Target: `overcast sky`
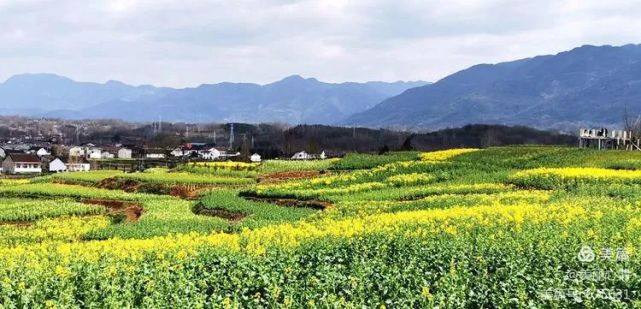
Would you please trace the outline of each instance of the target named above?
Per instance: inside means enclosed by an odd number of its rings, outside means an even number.
[[[294,73],[331,82],[379,80],[424,80],[433,81],[477,63],[492,63],[543,54],[555,53],[585,44],[616,45],[641,42],[641,7],[637,1],[595,0],[560,1],[556,0],[425,0],[336,0],[330,1],[248,0],[194,1],[185,0],[113,1],[81,0],[0,0],[0,81],[19,73],[51,72],[67,76],[76,80],[103,82],[112,79],[130,83],[181,87],[225,81],[268,83]]]

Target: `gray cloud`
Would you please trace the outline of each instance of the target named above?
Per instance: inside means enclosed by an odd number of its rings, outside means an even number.
[[[641,42],[641,9],[632,1],[573,0],[569,1],[471,0],[302,0],[298,1],[258,0],[211,1],[129,0],[98,1],[62,0],[0,0],[0,80],[23,72],[54,72],[79,80],[102,81],[116,79],[135,84],[145,83],[172,86],[187,86],[224,81],[270,82],[290,74],[313,76],[325,81],[411,80],[415,79],[434,80],[476,63],[490,63],[561,51],[585,44],[621,44]]]

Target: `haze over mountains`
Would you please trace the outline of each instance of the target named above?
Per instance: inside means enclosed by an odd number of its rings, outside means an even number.
[[[422,81],[389,83],[383,82],[351,83],[334,84],[321,82],[313,78],[305,78],[295,75],[267,85],[240,83],[205,84],[194,88],[172,89],[144,85],[136,87],[113,81],[102,84],[97,83],[77,82],[67,78],[51,74],[25,74],[12,77],[0,86],[0,113],[77,119],[94,118],[114,118],[132,121],[152,121],[161,118],[166,121],[207,122],[270,122],[326,124],[336,123],[355,113],[364,111],[387,98],[399,94],[407,89],[428,84]]]
[[[208,122],[283,122],[291,124],[336,124],[355,126],[415,129],[437,129],[475,123],[531,126],[536,128],[573,130],[581,126],[601,126],[620,127],[624,113],[635,115],[641,113],[641,45],[609,46],[592,46],[586,45],[559,54],[542,56],[495,64],[479,64],[446,77],[435,83],[413,82],[324,83],[312,78],[305,78],[295,75],[270,84],[230,83],[206,84],[193,88],[178,89],[149,86],[132,86],[113,81],[102,84],[78,82],[53,74],[28,74],[15,76],[0,85],[0,113],[67,118],[116,118],[133,121],[151,121],[160,118],[167,121]]]
[[[619,47],[587,45],[554,55],[541,56],[496,64],[480,64],[448,76],[431,85],[411,89],[397,96],[388,99],[370,110],[352,116],[342,124],[379,127],[424,128],[433,129],[447,127],[455,127],[470,123],[523,125],[541,128],[574,129],[580,126],[602,126],[621,127],[624,113],[638,115],[641,111],[641,45],[627,45]]]

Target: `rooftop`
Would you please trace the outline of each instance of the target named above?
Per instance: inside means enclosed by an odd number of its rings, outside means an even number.
[[[14,162],[27,163],[41,163],[40,159],[37,155],[33,154],[19,153],[11,153],[6,157],[10,157]]]

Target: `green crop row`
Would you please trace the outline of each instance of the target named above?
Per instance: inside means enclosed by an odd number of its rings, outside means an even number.
[[[104,208],[80,203],[67,199],[40,200],[36,199],[4,198],[0,198],[0,222],[25,221],[33,221],[45,218],[64,216],[94,215],[104,213]]]

